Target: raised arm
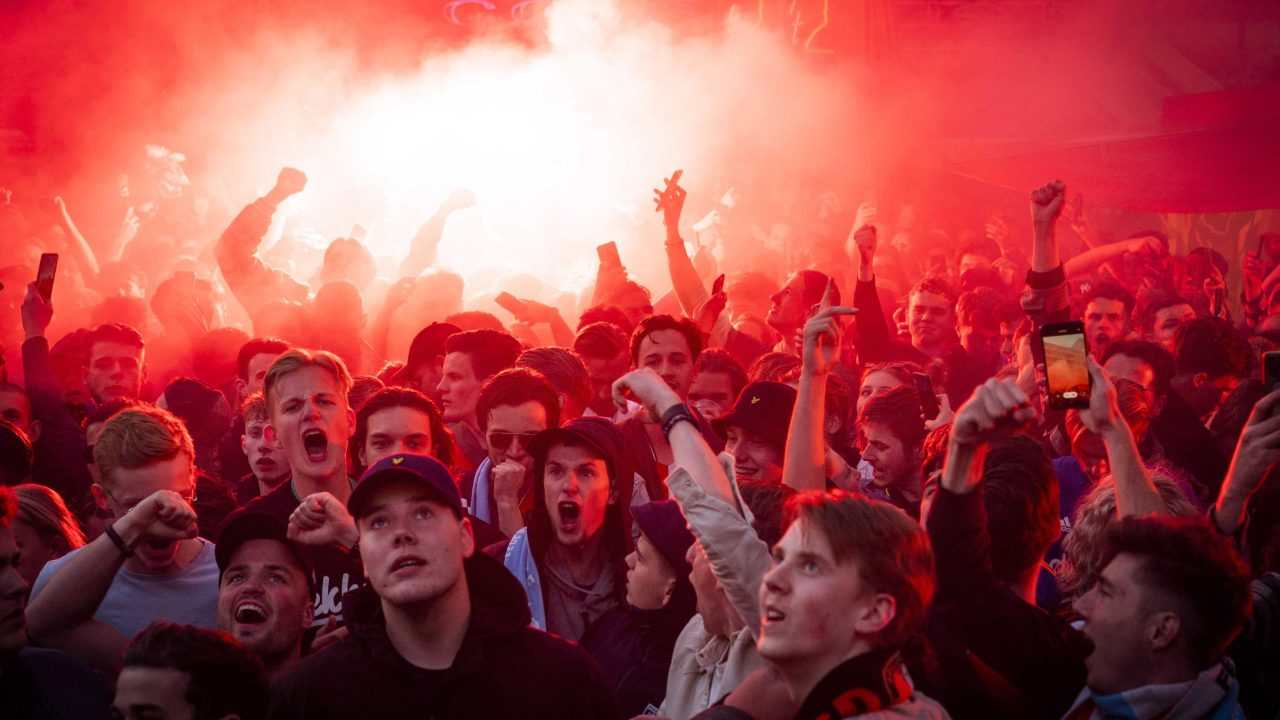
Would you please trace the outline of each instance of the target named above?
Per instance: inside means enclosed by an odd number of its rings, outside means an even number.
[[[1099,245],[1069,259],[1064,265],[1064,270],[1068,277],[1073,277],[1090,273],[1100,266],[1117,259],[1128,253],[1146,252],[1155,253],[1164,253],[1164,246],[1156,237],[1146,236],[1113,243]]]
[[[224,231],[215,248],[215,255],[224,280],[251,317],[265,304],[274,300],[306,300],[308,288],[282,272],[271,269],[257,257],[259,247],[270,228],[275,212],[282,201],[306,188],[306,176],[299,170],[287,167],[281,170],[276,184],[270,192],[244,208]]]
[[[1213,510],[1213,518],[1219,530],[1228,535],[1236,535],[1245,524],[1247,504],[1269,472],[1280,460],[1280,391],[1273,391],[1256,403],[1238,441],[1230,466]]]
[[[29,633],[35,640],[56,636],[90,622],[126,559],[125,555],[108,535],[104,533],[75,553],[43,583],[39,581],[26,612]],[[171,491],[156,491],[111,525],[127,547],[132,548],[144,537],[182,539],[195,537],[197,530],[195,512],[183,498]]]
[[[854,304],[859,310],[855,322],[857,333],[857,347],[860,360],[865,364],[886,360],[889,356],[888,352],[892,337],[881,306],[872,268],[877,247],[877,231],[874,225],[867,224],[858,228],[853,236],[858,261],[857,282],[854,294]]]
[[[442,239],[445,225],[449,217],[454,211],[470,207],[475,204],[475,196],[468,190],[455,190],[441,205],[433,216],[422,225],[411,241],[410,252],[401,267],[400,276],[411,278],[419,275],[436,261],[439,244]]]
[[[682,171],[676,170],[671,177],[664,179],[665,190],[654,189],[656,210],[662,212],[666,234],[665,247],[673,288],[686,316],[694,317],[697,310],[707,299],[708,293],[701,280],[679,234],[679,223],[687,193],[678,183]]]
[[[71,216],[62,197],[58,196],[53,199],[58,212],[58,217],[60,225],[69,238],[69,245],[87,280],[93,281],[100,274],[100,266],[96,255],[92,247],[80,231]]]
[[[827,448],[825,434],[825,400],[827,379],[839,360],[841,345],[840,317],[858,312],[855,308],[833,306],[834,284],[830,280],[818,313],[805,324],[802,357],[802,364],[796,401],[792,413],[785,451],[783,482],[798,491],[826,489],[825,461]]]
[[[716,455],[711,449],[693,422],[677,422],[671,429],[667,436],[672,449],[674,464],[686,470],[708,493],[732,505],[736,504],[735,496],[728,478]],[[655,420],[664,421],[669,411],[681,404],[680,398],[655,371],[647,367],[630,371],[613,384],[613,399],[620,409],[625,407],[628,399],[641,403]]]
[[[1088,409],[1081,410],[1079,415],[1086,428],[1103,438],[1116,488],[1116,510],[1119,517],[1166,514],[1168,510],[1143,463],[1131,430],[1118,408],[1117,393],[1114,385],[1104,370],[1092,358],[1088,359],[1092,386]]]
[[[1031,211],[1033,226],[1033,240],[1031,268],[1027,276],[1027,290],[1021,298],[1021,306],[1032,322],[1032,334],[1045,324],[1065,320],[1070,312],[1067,286],[1056,235],[1056,223],[1062,211],[1067,186],[1060,181],[1054,181],[1031,192]],[[1044,364],[1043,349],[1036,343],[1031,343],[1034,364]]]

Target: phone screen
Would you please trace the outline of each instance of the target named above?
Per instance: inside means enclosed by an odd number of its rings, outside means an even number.
[[[58,254],[54,253],[43,253],[41,257],[36,280],[36,287],[46,302],[51,301],[52,290],[58,262]]]
[[[912,373],[921,404],[922,413],[926,420],[933,420],[939,415],[940,407],[930,376],[924,373]]]
[[[1082,323],[1051,324],[1042,330],[1042,337],[1048,385],[1050,408],[1087,408],[1091,389],[1086,342]]]
[[[1268,391],[1272,391],[1280,387],[1280,352],[1274,351],[1270,351],[1263,354],[1263,377],[1264,386]]]

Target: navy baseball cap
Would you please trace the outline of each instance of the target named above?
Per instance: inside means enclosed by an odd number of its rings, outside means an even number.
[[[446,467],[434,458],[425,455],[397,454],[381,459],[365,471],[347,502],[348,510],[356,520],[368,513],[368,505],[379,488],[394,480],[409,480],[432,491],[439,501],[450,508],[460,518],[464,516],[460,495],[453,478]]]

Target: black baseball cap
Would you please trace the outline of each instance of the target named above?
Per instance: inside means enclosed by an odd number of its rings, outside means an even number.
[[[763,438],[780,449],[785,447],[789,425],[797,394],[796,390],[783,383],[768,381],[757,381],[746,386],[740,394],[731,412],[714,422],[715,429],[723,435],[729,427],[738,427]]]
[[[611,483],[629,482],[634,471],[629,462],[623,435],[616,425],[608,419],[599,417],[579,417],[560,427],[544,430],[534,437],[529,446],[529,452],[535,461],[535,468],[541,468],[545,463],[547,454],[553,446],[569,444],[584,446],[592,450],[605,460],[611,474]]]
[[[230,515],[224,523],[215,544],[215,558],[220,574],[225,571],[236,551],[248,541],[261,539],[276,540],[286,545],[310,583],[312,569],[300,547],[288,539],[288,523],[284,519],[269,513],[251,508],[241,508]]]
[[[453,478],[446,467],[434,458],[425,455],[407,454],[397,454],[382,459],[367,469],[352,492],[347,504],[348,510],[354,518],[358,519],[367,513],[369,504],[378,489],[394,480],[409,480],[433,491],[439,501],[449,507],[460,518],[464,516],[460,495]]]

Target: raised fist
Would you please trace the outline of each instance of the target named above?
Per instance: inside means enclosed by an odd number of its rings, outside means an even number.
[[[300,192],[305,188],[307,181],[306,175],[301,171],[295,168],[289,167],[285,167],[279,173],[275,187],[274,192],[283,198],[291,196]]]
[[[1062,211],[1066,194],[1066,186],[1062,181],[1056,180],[1032,192],[1031,197],[1031,202],[1033,221],[1038,224],[1051,224],[1058,218]]]

